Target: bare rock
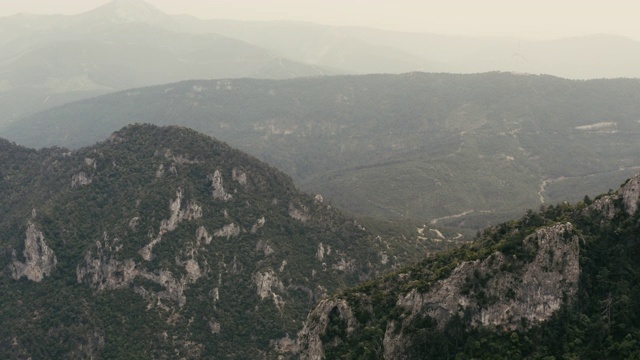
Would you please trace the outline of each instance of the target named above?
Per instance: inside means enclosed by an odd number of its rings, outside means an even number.
[[[209,175],[208,178],[212,183],[212,187],[213,189],[212,194],[214,198],[223,201],[228,201],[234,197],[230,194],[226,193],[223,184],[223,179],[220,171],[216,170],[213,175]]]
[[[214,234],[214,236],[219,237],[225,237],[228,239],[231,237],[235,237],[239,235],[240,233],[240,227],[235,225],[235,223],[231,223],[231,224],[224,225],[221,229],[217,230]]]
[[[245,186],[247,185],[247,177],[246,173],[243,172],[236,168],[232,168],[232,180],[237,182],[242,185]]]
[[[631,216],[635,215],[638,208],[638,202],[640,195],[640,175],[637,175],[629,180],[621,189],[620,192],[622,196],[625,209],[627,213]]]
[[[45,276],[49,276],[56,267],[57,263],[57,259],[52,249],[47,246],[42,232],[38,230],[34,224],[29,223],[24,244],[25,247],[23,253],[25,259],[24,263],[17,260],[15,250],[13,253],[13,258],[12,262],[9,266],[10,272],[13,279],[18,280],[23,276],[32,281],[38,282],[42,281]]]
[[[267,298],[272,298],[277,308],[281,311],[285,304],[283,298],[275,292],[276,290],[280,292],[284,292],[284,286],[282,282],[276,275],[272,269],[268,269],[265,273],[257,272],[254,276],[254,282],[256,286],[256,291],[258,296],[263,300]]]
[[[345,321],[347,326],[346,330],[347,334],[351,334],[355,329],[358,323],[353,314],[352,310],[346,300],[342,299],[327,299],[321,301],[309,315],[303,328],[298,334],[298,338],[294,346],[286,341],[280,344],[280,347],[287,345],[289,351],[299,354],[301,360],[309,360],[324,359],[324,354],[323,343],[321,338],[327,330],[329,323],[331,314],[336,312],[340,320]]]
[[[253,225],[251,230],[251,234],[256,234],[258,230],[264,226],[266,222],[264,215],[262,218],[258,219],[254,225]]]
[[[387,325],[383,341],[384,359],[407,359],[406,349],[412,342],[411,326],[414,320],[427,316],[433,318],[441,329],[455,316],[470,316],[471,326],[517,330],[526,324],[531,326],[549,319],[563,304],[566,299],[572,299],[577,292],[580,273],[579,260],[579,236],[574,232],[572,224],[567,223],[541,228],[523,240],[522,246],[530,250],[532,258],[519,259],[497,252],[482,260],[460,262],[446,278],[437,281],[423,292],[414,287],[399,295],[396,303],[397,307],[404,309],[404,313],[399,319],[390,321]],[[358,324],[346,299],[333,298],[324,300],[311,312],[303,329],[299,332],[295,345],[285,339],[274,343],[275,350],[299,355],[300,359],[324,359],[324,348],[334,343],[326,338],[330,315],[337,315],[347,326],[347,334],[351,333]]]
[[[290,217],[303,223],[307,222],[311,217],[309,213],[309,208],[303,205],[299,205],[297,206],[290,202],[289,207],[289,213]]]
[[[162,220],[159,229],[158,235],[156,236],[151,235],[152,241],[142,248],[139,253],[145,260],[150,261],[153,257],[153,247],[161,241],[163,235],[176,229],[179,223],[183,221],[198,219],[202,217],[202,208],[194,201],[189,201],[186,207],[183,209],[181,205],[183,198],[183,191],[179,187],[176,193],[176,199],[170,202],[170,206],[171,214],[169,219]]]
[[[92,183],[92,178],[88,176],[85,172],[82,171],[78,173],[74,175],[73,174],[71,185],[72,189],[73,188],[80,186],[84,186],[88,185]]]
[[[85,164],[90,167],[91,167],[95,170],[97,167],[97,161],[95,159],[87,157],[87,158],[84,159]]]

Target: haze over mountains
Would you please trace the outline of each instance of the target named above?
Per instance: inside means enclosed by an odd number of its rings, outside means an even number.
[[[414,71],[460,72],[511,71],[549,74],[569,78],[640,77],[640,42],[614,35],[597,35],[546,41],[526,41],[510,38],[484,38],[396,32],[362,28],[338,27],[306,23],[206,20],[184,15],[168,15],[140,0],[115,0],[97,9],[77,15],[35,15],[19,14],[0,19],[0,127],[31,113],[70,101],[122,89],[197,78],[229,78],[233,77],[284,78],[338,74],[395,73]]]
[[[331,16],[361,10],[363,19],[386,7],[385,20],[400,12],[403,20],[432,16],[412,9],[450,9],[466,31],[491,18],[497,25],[542,16],[546,28],[556,18],[564,29],[591,14],[597,22],[587,29],[614,29],[637,39],[602,33],[537,41],[508,37],[455,36],[292,21],[205,20],[189,15],[170,15],[142,0],[82,0],[81,5],[101,3],[97,8],[74,15],[12,15],[0,19],[0,359],[422,359],[640,359],[640,92],[640,40],[630,2],[542,2],[487,0],[329,2],[238,0],[231,3],[166,0],[168,4],[193,11],[195,3],[213,8],[269,4],[276,12],[304,8],[318,17],[327,4],[340,6]],[[29,0],[45,8],[73,6],[73,0]],[[0,13],[25,4],[24,0],[4,0]],[[514,9],[528,9],[533,13],[507,19]]]

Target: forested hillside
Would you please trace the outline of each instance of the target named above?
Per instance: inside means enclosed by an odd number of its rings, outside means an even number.
[[[63,148],[27,149],[0,139],[0,324],[0,359],[85,358],[208,358],[243,359],[260,357],[273,339],[297,332],[312,305],[329,293],[356,284],[425,254],[427,242],[409,244],[370,234],[363,227],[323,202],[322,198],[299,193],[287,175],[227,145],[185,128],[132,125],[119,130],[97,145],[72,151]]]
[[[304,329],[296,339],[284,338],[275,347],[280,353],[303,359],[455,359],[637,359],[640,355],[640,268],[637,259],[640,254],[640,213],[639,209],[640,179],[639,175],[624,183],[620,190],[599,196],[592,200],[588,197],[574,205],[564,204],[550,205],[538,212],[529,211],[517,221],[511,221],[483,230],[474,242],[451,251],[440,253],[381,278],[375,279],[324,300],[309,315]]]
[[[21,144],[32,146],[83,146],[97,141],[130,122],[184,125],[228,142],[288,173],[302,189],[321,194],[333,204],[356,214],[475,229],[509,219],[529,209],[566,200],[578,201],[586,194],[598,193],[613,188],[638,170],[640,115],[640,80],[632,79],[573,81],[554,77],[497,73],[465,75],[411,73],[399,75],[375,75],[296,79],[279,81],[246,79],[232,80],[192,81],[126,91],[64,106],[28,118],[5,129],[2,135]]]

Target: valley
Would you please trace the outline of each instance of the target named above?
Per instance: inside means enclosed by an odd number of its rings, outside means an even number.
[[[0,135],[25,146],[62,146],[76,148],[91,144],[128,123],[153,123],[159,125],[183,125],[205,133],[251,154],[291,175],[296,184],[306,191],[321,194],[327,201],[355,215],[409,220],[418,223],[436,221],[441,225],[476,231],[540,206],[541,195],[547,203],[580,201],[584,196],[616,187],[634,171],[617,171],[637,166],[640,107],[640,82],[633,79],[575,81],[546,76],[521,76],[498,72],[468,75],[413,73],[394,75],[369,75],[273,80],[242,79],[189,81],[125,91],[69,104],[27,118],[0,131]],[[617,131],[613,132],[591,127],[614,117]],[[572,180],[546,184],[541,193],[541,181],[562,177]],[[474,209],[464,217],[450,217]]]
[[[163,0],[5,0],[0,8],[0,359],[260,359],[264,360],[381,359],[640,359],[640,66],[640,36],[636,26],[640,5],[628,1],[588,2],[476,1],[366,3]]]

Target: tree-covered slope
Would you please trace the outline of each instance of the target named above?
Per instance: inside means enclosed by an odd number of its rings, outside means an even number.
[[[546,207],[538,212],[530,211],[521,219],[485,229],[473,243],[425,259],[420,262],[325,299],[308,316],[305,326],[296,339],[286,337],[276,343],[275,352],[301,359],[438,359],[637,359],[640,355],[640,268],[637,259],[640,254],[640,174],[626,182],[618,191],[599,196],[593,201],[587,197],[575,205],[565,203]]]
[[[298,192],[288,175],[220,142],[185,128],[132,125],[116,132],[105,142],[73,151],[60,148],[27,149],[0,139],[0,324],[0,358],[120,358],[258,358],[272,340],[298,331],[309,308],[326,294],[359,283],[400,263],[424,253],[424,248],[400,246],[369,234],[364,228],[333,209],[320,198]]]
[[[297,79],[280,81],[243,79],[239,80],[193,81],[127,91],[67,105],[26,119],[4,130],[3,136],[29,146],[83,146],[98,140],[131,121],[185,125],[221,139],[285,171],[305,190],[321,193],[333,203],[352,212],[372,216],[409,219],[476,229],[505,220],[540,204],[567,200],[576,201],[588,193],[598,193],[614,187],[637,171],[638,163],[640,119],[640,81],[631,79],[573,81],[547,76],[525,76],[506,73],[493,73],[466,75],[412,73],[399,75],[371,75]]]

